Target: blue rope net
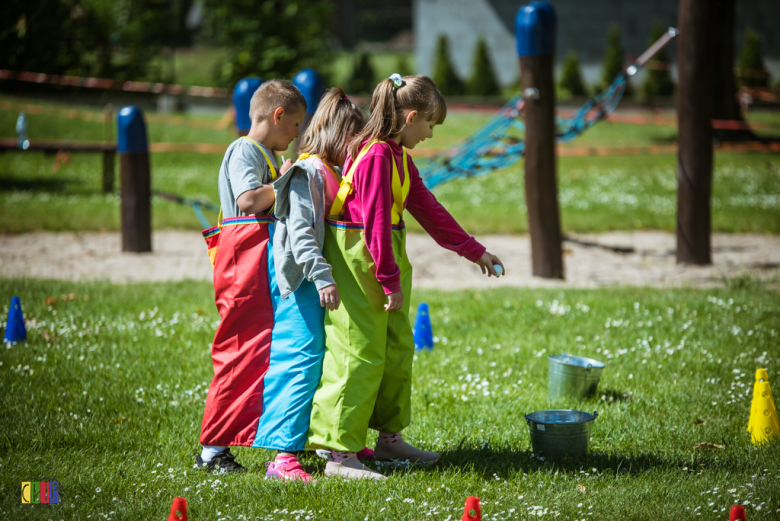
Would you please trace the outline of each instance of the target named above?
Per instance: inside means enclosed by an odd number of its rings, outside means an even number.
[[[458,178],[482,176],[499,169],[507,168],[520,160],[526,151],[523,137],[525,126],[522,115],[524,100],[520,94],[510,100],[493,118],[463,141],[432,156],[429,162],[420,169],[420,174],[426,186],[431,189],[441,184]],[[556,117],[556,142],[561,143],[572,141],[589,128],[615,110],[625,90],[627,79],[626,72],[620,72],[606,89],[593,98],[589,99],[571,118]]]

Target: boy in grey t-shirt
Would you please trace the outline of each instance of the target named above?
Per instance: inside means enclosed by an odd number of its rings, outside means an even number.
[[[270,185],[273,181],[271,170],[263,154],[269,158],[276,170],[278,168],[273,152],[263,145],[246,138],[239,138],[228,147],[220,168],[218,182],[219,196],[224,218],[238,217],[246,215],[239,207],[237,201],[238,197],[248,191],[257,189],[265,185]],[[267,209],[259,213],[268,213]]]
[[[216,305],[221,318],[211,348],[214,376],[208,391],[200,437],[203,450],[196,458],[196,467],[227,472],[245,471],[230,452],[229,446],[249,446],[280,450],[279,456],[297,461],[294,455],[283,452],[294,448],[271,446],[256,436],[259,424],[268,415],[264,403],[270,382],[267,376],[275,317],[271,278],[274,269],[272,256],[268,255],[274,220],[266,215],[272,211],[275,199],[272,182],[293,164],[288,160],[279,170],[272,151],[284,151],[298,134],[298,127],[306,112],[306,100],[290,81],[272,80],[263,84],[254,94],[250,103],[251,128],[247,136],[237,140],[228,148],[220,170],[218,184],[224,219],[218,230],[208,229],[209,254],[214,268],[213,275]],[[308,477],[297,464],[286,464],[284,479],[303,479]]]

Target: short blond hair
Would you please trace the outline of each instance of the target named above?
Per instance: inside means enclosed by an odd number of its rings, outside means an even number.
[[[305,111],[307,107],[305,99],[299,90],[288,80],[273,79],[264,83],[256,90],[251,99],[249,112],[250,120],[254,123],[261,121],[273,113],[279,106],[288,112],[293,112],[301,109]]]
[[[323,96],[318,108],[300,141],[300,152],[319,156],[335,164],[343,164],[346,158],[348,144],[362,129],[365,119],[363,114],[360,110],[346,95],[342,87],[334,87]]]

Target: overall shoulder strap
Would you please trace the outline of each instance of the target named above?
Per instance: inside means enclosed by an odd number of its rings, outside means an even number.
[[[324,159],[317,155],[306,153],[300,153],[298,159],[298,160],[302,160],[306,159],[311,158],[319,159],[325,167],[329,172],[335,181],[340,184],[341,182],[341,178],[328,164]]]
[[[272,180],[275,180],[278,176],[276,168],[274,164],[269,157],[263,148],[257,142],[252,139],[242,135],[242,139],[246,139],[254,144],[260,151],[264,157],[269,167],[271,174]]]
[[[373,140],[367,144],[360,152],[348,171],[343,177],[341,181],[339,190],[334,200],[330,213],[330,215],[342,215],[344,205],[346,198],[353,190],[352,180],[357,166],[373,146],[378,143],[383,143],[383,141]]]
[[[408,159],[407,150],[402,147],[403,155],[402,163],[403,161],[404,177],[403,182],[401,182],[399,173],[394,157],[393,164],[392,184],[394,204],[393,202],[392,218],[393,224],[400,224],[402,220],[404,207],[404,203],[408,195],[410,188],[410,175],[408,165]]]

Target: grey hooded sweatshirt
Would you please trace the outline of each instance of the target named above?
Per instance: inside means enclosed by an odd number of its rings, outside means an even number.
[[[274,213],[278,221],[275,229],[273,243],[277,281],[282,299],[288,298],[303,282],[304,278],[313,282],[318,290],[336,283],[332,275],[332,268],[326,261],[322,254],[325,233],[324,184],[322,177],[311,159],[304,159],[297,162],[273,184],[276,200]]]

